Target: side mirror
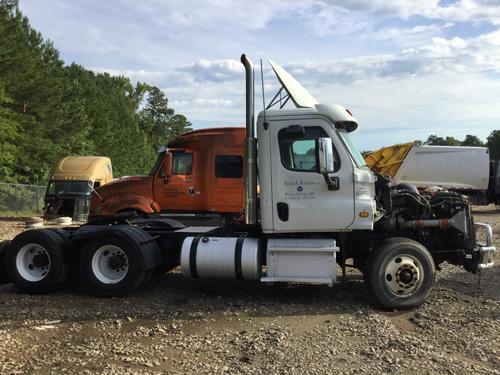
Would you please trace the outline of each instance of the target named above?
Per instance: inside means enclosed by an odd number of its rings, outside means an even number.
[[[330,138],[317,138],[317,151],[318,149],[317,155],[318,161],[317,159],[318,172],[322,174],[329,173],[334,173],[334,158],[332,142]]]
[[[339,190],[339,178],[336,176],[330,178],[329,173],[333,173],[335,171],[334,158],[333,147],[331,138],[318,138],[316,141],[316,148],[317,150],[316,159],[317,157],[316,164],[318,167],[318,172],[324,176],[328,189],[332,191]]]
[[[166,152],[165,154],[163,166],[164,170],[165,177],[170,177],[172,174],[172,159],[173,161],[172,155],[170,152]]]

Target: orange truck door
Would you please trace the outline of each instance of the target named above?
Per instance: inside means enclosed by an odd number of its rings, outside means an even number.
[[[171,175],[166,177],[164,173],[165,168],[160,168],[160,173],[154,187],[156,201],[160,204],[162,210],[173,210],[182,211],[191,209],[195,207],[197,202],[196,185],[196,163],[194,153],[189,151],[176,151],[172,153],[172,162]]]

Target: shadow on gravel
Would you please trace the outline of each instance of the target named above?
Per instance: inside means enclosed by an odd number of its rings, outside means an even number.
[[[5,319],[12,321],[31,319],[62,319],[68,322],[89,321],[107,319],[125,319],[131,316],[139,318],[156,319],[189,319],[208,314],[237,315],[245,315],[251,317],[261,317],[344,314],[370,309],[362,280],[355,278],[335,285],[331,288],[326,286],[280,285],[267,285],[255,282],[228,280],[192,280],[184,278],[181,274],[175,272],[155,277],[151,282],[127,297],[113,298],[98,298],[87,294],[77,283],[72,283],[60,292],[48,295],[26,295],[18,291],[10,284],[0,287],[0,320]]]
[[[500,268],[494,268],[496,269],[488,270],[479,280],[479,277],[475,275],[459,275],[452,277],[441,278],[439,281],[439,285],[455,292],[459,295],[473,297],[480,297],[498,301],[500,301],[500,291],[498,287],[498,281],[500,274]]]

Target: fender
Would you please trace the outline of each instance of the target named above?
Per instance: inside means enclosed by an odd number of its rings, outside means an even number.
[[[85,225],[74,231],[70,237],[74,247],[80,247],[85,242],[97,237],[112,235],[124,239],[135,247],[137,251],[141,254],[139,268],[143,271],[151,270],[163,263],[163,256],[160,248],[157,242],[146,232],[139,228],[129,225],[113,225],[109,226],[95,225]]]
[[[136,210],[142,213],[154,213],[159,212],[157,205],[151,198],[145,195],[134,193],[119,193],[105,198],[104,201],[100,202],[94,207],[93,206],[88,217],[107,216],[111,216],[121,211],[128,210]]]

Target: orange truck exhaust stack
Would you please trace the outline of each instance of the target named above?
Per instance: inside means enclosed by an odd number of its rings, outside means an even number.
[[[126,177],[103,186],[92,197],[89,220],[127,212],[143,214],[176,213],[219,214],[221,218],[235,222],[240,220],[243,216],[243,147],[245,136],[245,127],[222,127],[197,130],[185,133],[169,143],[166,149],[161,152],[149,176],[136,176]]]

